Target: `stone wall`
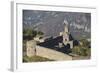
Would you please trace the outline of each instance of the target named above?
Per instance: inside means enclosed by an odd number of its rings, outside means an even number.
[[[66,54],[59,52],[55,50],[51,50],[51,49],[40,46],[36,46],[36,55],[48,58],[54,60],[72,60],[72,57]]]
[[[53,50],[49,48],[43,47],[35,44],[37,43],[33,40],[29,41],[28,40],[26,44],[27,50],[26,51],[26,55],[30,57],[35,55],[48,58],[52,60],[72,60],[72,57],[66,54],[59,52],[55,50]]]

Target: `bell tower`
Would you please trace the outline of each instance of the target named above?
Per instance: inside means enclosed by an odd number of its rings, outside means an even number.
[[[66,21],[64,21],[64,32],[68,33],[69,29],[68,31],[68,22]]]
[[[69,43],[71,50],[73,47],[73,40],[71,40],[69,39],[70,35],[69,37],[70,34],[68,26],[68,24],[67,20],[64,20],[64,24],[63,22],[64,26],[64,30],[62,34],[63,38],[63,43],[64,45],[68,45]]]
[[[64,20],[64,27],[63,38],[63,42],[66,46],[66,42],[70,41],[69,40],[69,33],[68,26],[68,22]]]

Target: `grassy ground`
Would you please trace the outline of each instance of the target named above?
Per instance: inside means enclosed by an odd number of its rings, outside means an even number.
[[[50,60],[50,59],[38,56],[31,56],[33,57],[24,56],[23,58],[23,62],[40,62],[49,61],[53,61],[55,60]]]
[[[73,57],[73,60],[89,60],[90,58],[90,56],[76,56],[78,57]]]

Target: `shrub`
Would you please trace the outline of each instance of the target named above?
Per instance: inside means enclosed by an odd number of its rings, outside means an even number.
[[[80,46],[77,46],[72,49],[72,53],[83,56],[90,56],[91,52],[90,48],[88,48]]]

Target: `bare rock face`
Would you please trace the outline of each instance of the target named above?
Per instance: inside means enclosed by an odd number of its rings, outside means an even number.
[[[73,36],[77,39],[81,37],[91,38],[90,37],[91,33],[90,29],[91,31],[91,15],[90,13],[86,13],[72,12],[64,12],[48,11],[44,11],[28,10],[23,10],[23,27],[24,29],[29,28],[38,30],[44,32],[44,35],[47,36],[58,36],[61,31],[63,31],[63,26],[64,28],[63,22],[67,20],[69,24],[68,24],[70,31],[72,35]]]

